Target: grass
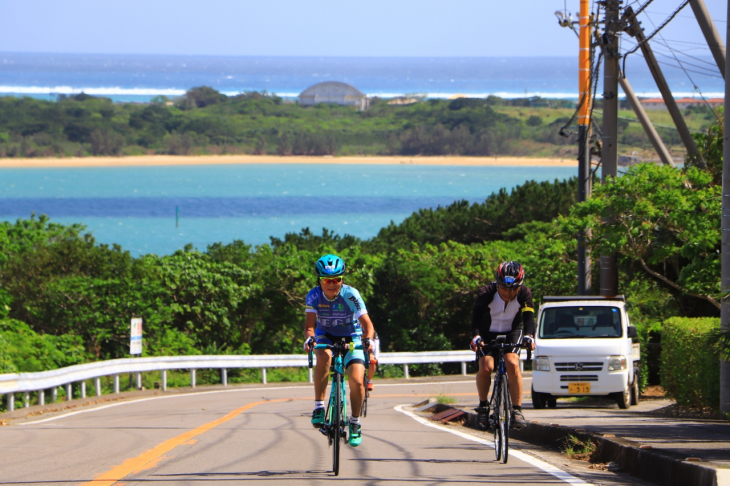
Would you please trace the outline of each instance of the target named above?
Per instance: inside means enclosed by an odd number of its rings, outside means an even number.
[[[446,404],[450,405],[456,403],[456,399],[453,397],[443,394],[439,394],[435,397],[438,404]]]
[[[568,459],[584,461],[590,461],[596,450],[596,444],[590,440],[582,441],[573,435],[569,435],[565,440],[563,447],[563,451]]]

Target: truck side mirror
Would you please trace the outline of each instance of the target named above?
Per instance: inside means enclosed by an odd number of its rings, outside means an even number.
[[[637,337],[637,330],[635,326],[628,326],[627,330],[627,334],[629,338],[633,338]]]

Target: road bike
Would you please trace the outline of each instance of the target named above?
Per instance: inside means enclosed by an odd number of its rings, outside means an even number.
[[[344,382],[344,358],[352,344],[345,341],[345,337],[331,345],[327,344],[317,344],[309,352],[309,368],[313,368],[313,349],[328,349],[332,351],[333,357],[330,369],[332,373],[332,383],[329,400],[326,409],[324,423],[320,430],[328,439],[329,446],[332,448],[333,472],[335,476],[339,475],[339,462],[341,441],[347,441],[346,428],[348,424],[347,419],[347,403]],[[366,356],[365,363],[366,375],[370,357]],[[363,349],[358,344],[354,349]]]
[[[509,430],[511,422],[512,403],[511,399],[504,355],[505,350],[513,348],[528,349],[528,361],[530,357],[531,351],[529,346],[519,345],[508,343],[505,335],[500,335],[489,344],[482,344],[477,351],[477,361],[482,356],[487,356],[483,349],[498,351],[498,358],[495,367],[495,376],[489,406],[490,413],[489,418],[490,427],[494,430],[494,439],[496,460],[506,464],[508,460],[509,438]]]

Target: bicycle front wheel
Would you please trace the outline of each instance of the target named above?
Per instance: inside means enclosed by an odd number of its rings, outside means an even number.
[[[492,393],[493,398],[492,402],[494,404],[491,411],[493,419],[492,424],[494,431],[494,444],[496,460],[499,461],[502,457],[503,445],[504,437],[503,430],[501,426],[501,422],[502,410],[504,406],[503,402],[502,387],[502,383],[500,379],[496,379]]]
[[[367,416],[367,404],[369,395],[368,388],[369,380],[367,375],[367,371],[366,369],[364,380],[364,397],[362,407],[361,414],[362,418]]]
[[[339,462],[341,439],[341,432],[342,394],[341,390],[342,386],[342,375],[335,373],[332,390],[334,408],[331,419],[332,446],[333,460],[333,472],[335,476],[339,476]]]
[[[504,413],[500,418],[500,427],[502,430],[503,439],[502,440],[502,461],[505,465],[508,460],[509,438],[509,431],[511,419],[511,398],[509,394],[509,389],[508,382],[505,378],[502,388],[502,408]]]

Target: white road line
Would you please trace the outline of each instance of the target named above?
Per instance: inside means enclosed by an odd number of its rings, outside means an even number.
[[[536,467],[544,471],[569,484],[579,486],[591,486],[592,483],[588,483],[556,467],[522,452],[515,450],[510,447],[509,454],[511,457],[515,457]],[[434,423],[409,411],[403,409],[408,404],[403,404],[394,407],[395,410],[409,416],[424,425],[454,434],[468,440],[480,443],[489,447],[494,448],[494,443],[490,441]]]
[[[255,391],[266,391],[292,389],[309,389],[313,387],[312,384],[293,386],[279,387],[238,388],[234,389],[199,392],[184,393],[174,395],[160,396],[128,400],[126,401],[97,407],[68,413],[40,420],[15,424],[23,426],[45,423],[80,414],[85,413],[93,412],[119,406],[138,403],[152,400],[191,397],[201,395],[224,393],[237,393]],[[473,380],[469,381],[430,382],[420,383],[381,384],[377,384],[378,387],[413,386],[431,386],[436,385],[473,383]]]

